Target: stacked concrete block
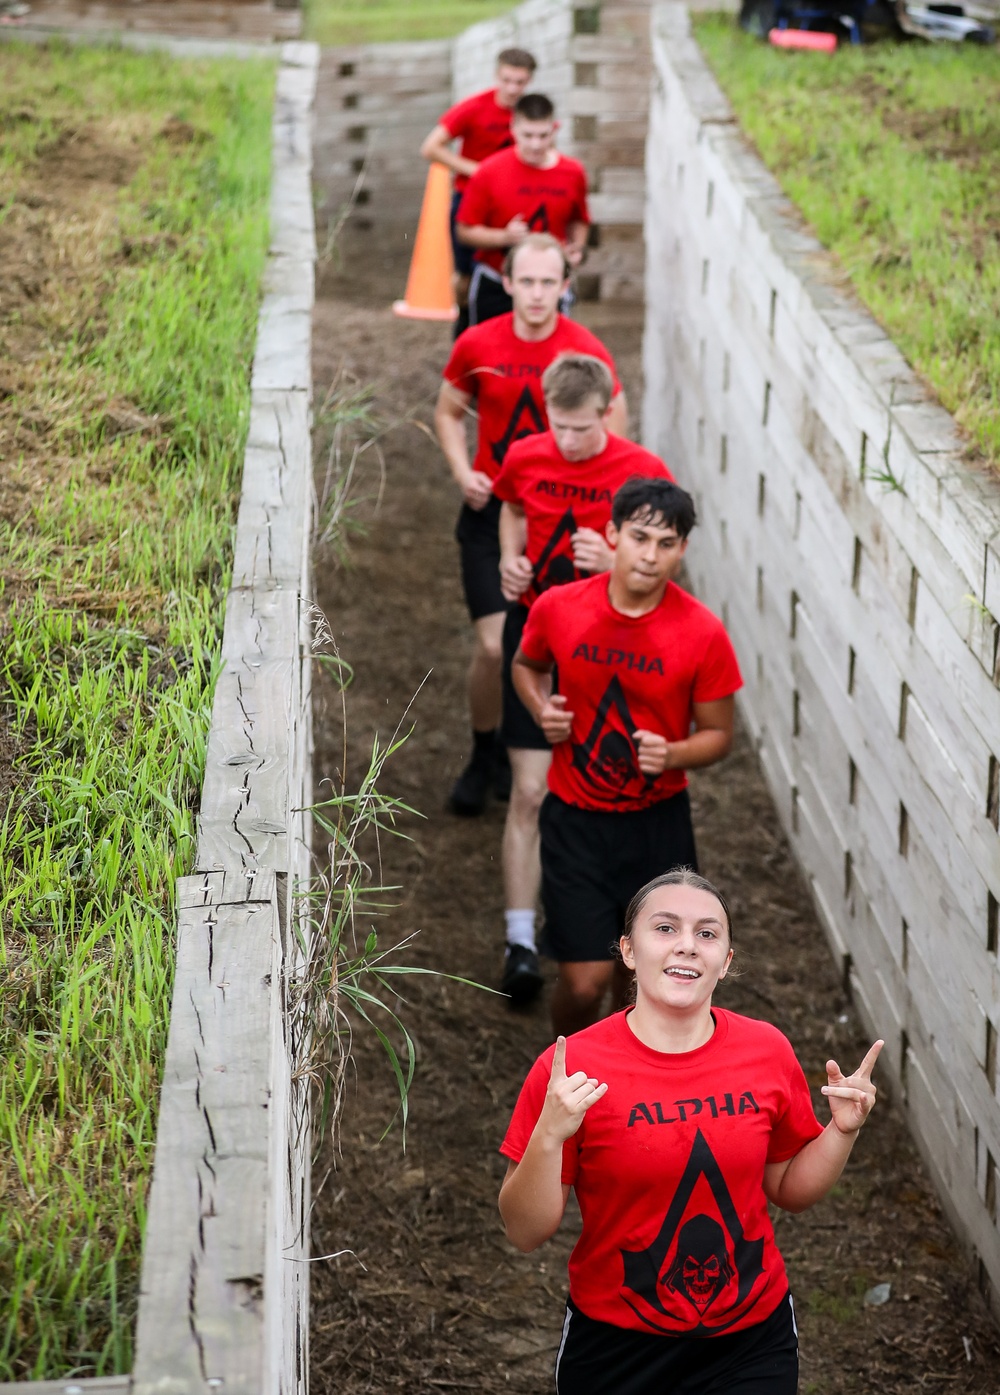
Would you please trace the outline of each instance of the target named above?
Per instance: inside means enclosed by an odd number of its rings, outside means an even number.
[[[932,399],[886,334],[849,294],[838,271],[747,147],[688,30],[687,13],[677,4],[654,12],[655,76],[648,154],[644,439],[693,484],[703,525],[688,560],[699,594],[724,618],[736,642],[746,683],[742,704],[767,776],[848,988],[869,1028],[887,1040],[882,1075],[890,1071],[947,1209],[974,1256],[984,1293],[1000,1290],[998,1043],[1000,1039],[1000,671],[998,667],[1000,480],[969,467],[955,423]]]
[[[329,227],[347,215],[354,230],[399,237],[415,228],[427,175],[427,165],[419,156],[419,143],[451,103],[451,42],[441,41],[344,46],[324,51],[319,74],[318,119],[314,147],[316,179],[322,192],[319,213]]]

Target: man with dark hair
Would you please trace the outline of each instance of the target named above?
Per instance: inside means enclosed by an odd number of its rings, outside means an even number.
[[[719,619],[675,583],[695,520],[694,503],[685,491],[665,480],[635,478],[616,493],[606,537],[613,554],[610,572],[546,591],[532,605],[512,668],[513,683],[522,701],[555,750],[540,818],[542,886],[548,952],[558,960],[559,974],[551,1005],[554,1032],[567,1035],[595,1022],[615,975],[614,948],[621,934],[628,900],[646,882],[676,865],[697,866],[685,770],[714,764],[728,753],[732,740],[735,694],[742,682],[734,650]],[[558,670],[558,692],[553,692],[552,669]]]
[[[476,643],[469,671],[468,692],[473,734],[472,757],[451,791],[450,803],[454,812],[471,815],[482,813],[502,749],[495,739],[501,708],[501,643],[506,605],[500,586],[499,501],[492,496],[492,484],[512,443],[547,426],[541,375],[562,351],[574,350],[603,359],[611,373],[612,398],[608,422],[616,432],[626,429],[627,411],[610,354],[590,331],[558,314],[558,300],[566,289],[568,270],[561,245],[548,234],[531,235],[510,253],[504,284],[512,297],[513,312],[467,330],[456,342],[446,368],[435,414],[437,436],[463,498],[456,534],[461,550],[462,576],[467,605],[476,630]],[[477,450],[471,461],[465,429],[474,407],[477,418]]]
[[[507,48],[497,56],[496,87],[478,93],[452,106],[442,117],[422,143],[420,153],[427,161],[443,164],[454,173],[451,210],[451,230],[459,314],[455,329],[456,338],[468,325],[468,289],[472,268],[473,248],[458,241],[455,234],[455,214],[469,180],[484,159],[511,145],[510,125],[513,109],[525,90],[537,66],[532,54],[522,48]],[[458,152],[451,149],[454,140],[460,141]]]
[[[511,665],[534,600],[552,588],[610,568],[613,555],[604,538],[616,490],[634,475],[671,480],[664,462],[642,447],[607,430],[612,378],[601,359],[578,353],[564,353],[552,362],[541,379],[550,429],[512,444],[492,490],[503,503],[500,516],[501,584],[509,605],[503,632],[503,721],[500,733],[509,753],[512,783],[502,850],[507,947],[500,987],[515,1005],[529,1001],[541,990],[542,980],[535,948],[535,910],[540,884],[538,817],[551,761],[551,745],[520,700],[511,680]],[[601,746],[601,758],[611,765],[625,755],[616,745],[618,734],[611,731]]]
[[[587,203],[587,180],[584,166],[555,149],[556,120],[553,104],[545,95],[534,93],[518,99],[511,124],[512,146],[486,159],[470,179],[456,214],[457,239],[476,250],[469,292],[470,325],[509,311],[512,305],[501,284],[504,253],[530,232],[548,232],[562,244],[571,268],[582,262],[590,219]]]

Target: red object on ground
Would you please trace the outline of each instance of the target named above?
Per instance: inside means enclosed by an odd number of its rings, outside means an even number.
[[[442,165],[434,163],[429,170],[404,300],[393,302],[393,311],[398,316],[417,319],[453,320],[457,315],[452,286],[453,260],[449,226],[450,187],[448,170]]]
[[[836,34],[824,32],[818,32],[794,29],[774,29],[769,32],[769,42],[774,46],[783,48],[833,52],[837,46]]]

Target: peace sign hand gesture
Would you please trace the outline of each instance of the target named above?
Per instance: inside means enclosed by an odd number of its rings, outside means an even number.
[[[565,1066],[566,1048],[566,1037],[559,1036],[556,1043],[549,1081],[540,1121],[552,1142],[563,1143],[577,1132],[587,1110],[607,1093],[608,1086],[580,1070],[567,1077]]]
[[[881,1040],[876,1041],[866,1055],[857,1071],[852,1076],[844,1077],[836,1060],[828,1060],[826,1064],[828,1083],[821,1091],[829,1099],[832,1121],[841,1134],[848,1135],[856,1133],[864,1123],[875,1104],[876,1089],[871,1080],[872,1071],[885,1041]]]

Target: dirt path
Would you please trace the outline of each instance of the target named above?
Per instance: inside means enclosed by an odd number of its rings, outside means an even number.
[[[314,1253],[352,1252],[313,1266],[312,1377],[315,1395],[466,1390],[548,1391],[561,1319],[573,1219],[535,1256],[518,1256],[500,1234],[495,1199],[503,1165],[496,1150],[523,1074],[549,1040],[546,1007],[515,1016],[498,997],[426,977],[406,987],[405,1018],[417,1041],[418,1063],[404,1155],[398,1127],[381,1139],[397,1105],[391,1073],[371,1035],[357,1032],[341,1153],[315,1204]],[[348,565],[317,557],[318,596],[355,678],[348,692],[349,784],[357,785],[376,731],[388,738],[416,690],[413,735],[391,765],[385,787],[427,815],[384,849],[385,880],[402,888],[380,933],[386,945],[419,930],[403,959],[493,984],[498,971],[502,922],[498,858],[503,809],[493,806],[481,820],[460,821],[443,812],[446,793],[467,745],[462,679],[470,648],[451,534],[457,505],[438,452],[424,431],[405,424],[386,437],[386,482],[381,506],[362,505],[368,536],[352,542]],[[886,1097],[834,1197],[803,1217],[780,1216],[777,1228],[800,1314],[803,1395],[861,1392],[989,1395],[1000,1390],[999,1339],[926,1181],[899,1111]],[[829,1054],[854,1064],[865,1048],[746,739],[722,767],[691,782],[703,869],[732,894],[743,976],[725,986],[722,1004],[773,1021],[790,1036],[813,1084],[820,1084]],[[338,370],[376,384],[378,409],[389,418],[414,411],[426,423],[450,337],[446,329],[394,320],[386,307],[404,283],[406,264],[346,239],[341,267],[325,269],[316,313],[314,362],[318,401]],[[611,307],[583,316],[609,342],[637,406],[639,326]],[[336,773],[342,756],[339,698],[321,677],[317,713],[317,778]],[[862,1294],[885,1280],[893,1286],[886,1306],[865,1308]]]

